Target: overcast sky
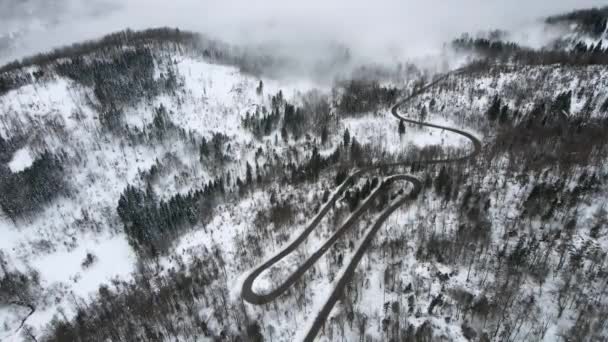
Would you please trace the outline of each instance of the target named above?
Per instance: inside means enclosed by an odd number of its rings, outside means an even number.
[[[323,43],[330,41],[343,43],[351,48],[354,54],[374,59],[399,58],[412,55],[420,55],[465,32],[492,29],[520,29],[545,16],[577,8],[608,5],[608,1],[587,0],[351,0],[146,0],[0,0],[0,34],[27,28],[27,32],[21,39],[21,46],[10,58],[19,57],[85,39],[92,39],[104,34],[129,27],[135,29],[162,26],[178,27],[202,32],[233,43],[276,43],[302,53],[322,49]]]

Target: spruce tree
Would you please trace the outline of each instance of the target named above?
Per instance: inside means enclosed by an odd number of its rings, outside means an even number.
[[[400,136],[403,136],[401,135],[405,134],[406,128],[403,120],[400,120],[398,130]]]
[[[344,138],[343,136],[344,142],[344,146],[347,147],[350,145],[350,139],[351,139],[349,130],[347,128],[344,133]]]
[[[201,161],[205,158],[209,156],[209,148],[207,140],[204,138],[203,138],[200,145],[199,152]]]
[[[251,185],[253,183],[252,168],[248,161],[246,164],[246,183],[247,185]]]
[[[508,105],[504,105],[501,110],[499,119],[499,123],[502,125],[508,122],[509,120],[509,107]]]
[[[488,119],[493,122],[497,119],[501,109],[501,99],[496,95],[493,100],[491,105],[486,114],[487,114]]]
[[[419,120],[420,122],[424,122],[426,120],[428,113],[426,106],[423,106],[419,114]]]
[[[321,133],[321,144],[324,145],[327,143],[328,138],[329,134],[328,131],[327,126],[323,126]]]

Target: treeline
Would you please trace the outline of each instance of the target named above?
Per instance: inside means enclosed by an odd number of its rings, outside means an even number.
[[[0,74],[0,96],[1,96],[12,90],[17,89],[32,82],[32,76],[28,73],[13,72],[9,73],[4,73]]]
[[[67,189],[64,180],[64,172],[62,158],[45,151],[40,157],[35,160],[31,166],[17,173],[12,173],[8,167],[4,165],[0,166],[0,206],[5,214],[13,220],[23,216],[36,212],[43,206],[58,196],[63,194],[67,194]]]
[[[118,202],[117,211],[120,218],[124,225],[124,229],[133,247],[143,255],[155,257],[167,251],[174,240],[198,222],[203,222],[204,218],[209,218],[216,203],[224,194],[224,183],[222,177],[208,183],[200,190],[191,191],[185,195],[177,194],[166,201],[162,200],[158,201],[157,197],[150,185],[144,190],[129,185],[121,195]]]
[[[37,66],[43,68],[56,65],[61,59],[69,59],[68,63],[62,61],[58,66],[58,71],[78,80],[85,81],[88,85],[92,84],[91,80],[96,81],[99,75],[103,76],[103,69],[96,74],[89,72],[96,67],[88,65],[84,62],[84,57],[96,53],[108,57],[125,54],[128,50],[123,47],[132,47],[137,50],[148,49],[154,43],[176,43],[191,47],[205,56],[214,59],[223,59],[225,53],[230,50],[227,46],[216,41],[210,40],[203,35],[172,28],[163,27],[138,31],[126,30],[110,34],[98,39],[59,48],[47,53],[42,53],[16,61],[12,62],[0,67],[0,95],[30,83],[45,75],[44,69],[38,70],[31,74],[22,68]],[[124,85],[119,83],[111,84],[113,75],[107,74],[108,87]],[[77,71],[86,71],[82,75]],[[95,63],[102,63],[98,59]],[[136,86],[135,91],[140,88]]]
[[[471,51],[490,57],[497,57],[506,54],[511,54],[522,49],[517,43],[491,39],[487,38],[474,38],[464,34],[463,36],[452,41],[452,47],[458,51]]]
[[[180,48],[214,62],[237,66],[241,71],[252,74],[259,74],[263,71],[271,71],[285,65],[284,61],[266,54],[262,51],[240,48],[210,38],[202,34],[182,30],[175,28],[161,27],[137,31],[133,31],[129,29],[109,34],[99,39],[74,44],[56,49],[50,52],[42,53],[0,66],[0,95],[10,90],[35,81],[23,68],[37,66],[43,68],[54,65],[62,59],[77,59],[97,53],[101,56],[111,56],[117,53],[123,53],[126,47],[137,49],[147,49],[162,48],[176,50],[176,44]],[[45,74],[41,69],[33,73],[36,78]]]
[[[539,50],[523,49],[525,50],[516,51],[513,56],[513,60],[520,63],[528,65],[550,65],[559,64],[571,66],[606,65],[608,65],[608,50],[597,50],[582,52],[575,50],[571,51],[559,50]]]
[[[608,46],[604,48],[602,41],[600,40],[597,44],[597,45],[592,44],[588,45],[582,41],[577,43],[574,47],[574,50],[582,54],[595,54],[608,53]]]
[[[545,22],[549,24],[572,23],[578,23],[582,32],[595,36],[600,36],[605,32],[608,21],[608,5],[607,7],[578,10],[568,13],[547,18]]]
[[[141,31],[133,31],[129,29],[109,34],[97,40],[92,40],[74,44],[56,49],[50,52],[42,53],[16,61],[10,63],[0,67],[0,74],[32,66],[45,66],[51,64],[59,59],[81,57],[85,55],[100,51],[127,46],[137,47],[148,43],[161,42],[192,43],[201,42],[206,39],[204,36],[192,32],[184,31],[174,28],[163,27],[161,28],[154,28]]]
[[[352,115],[375,111],[380,107],[389,105],[395,102],[399,94],[398,88],[381,86],[377,81],[357,80],[351,80],[337,86],[343,91],[337,104],[337,108],[341,114]]]
[[[600,43],[592,48],[587,47],[580,43],[571,51],[567,51],[563,49],[546,49],[536,50],[520,46],[516,43],[497,40],[491,40],[484,38],[473,38],[468,36],[464,36],[453,41],[452,46],[456,51],[463,52],[471,52],[476,53],[488,59],[502,61],[510,61],[526,65],[550,65],[557,64],[578,66],[583,65],[608,65],[608,48],[603,48]]]

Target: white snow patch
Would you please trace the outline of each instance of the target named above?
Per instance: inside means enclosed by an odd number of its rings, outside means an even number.
[[[26,169],[32,165],[34,161],[34,158],[29,148],[25,147],[20,149],[15,152],[12,159],[8,164],[9,167],[12,172],[15,173],[22,171]]]
[[[69,280],[72,284],[71,288],[74,294],[81,297],[86,297],[98,289],[100,285],[106,283],[116,277],[126,281],[134,268],[135,256],[123,235],[92,237],[87,239],[81,238],[80,243],[75,249],[58,251],[30,262],[39,272],[43,281],[49,284]],[[96,261],[88,268],[84,268],[82,264],[88,252],[96,257]]]

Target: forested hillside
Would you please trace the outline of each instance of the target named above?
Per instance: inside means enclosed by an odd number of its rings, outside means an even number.
[[[608,45],[604,44],[607,12],[600,9],[547,18],[546,25],[578,24],[567,35],[543,49],[525,47],[498,34],[481,37],[464,35],[445,47],[460,58],[453,72],[403,63],[384,67],[362,66],[331,80],[277,77],[292,61],[256,53],[189,32],[166,28],[123,32],[27,58],[0,68],[0,341],[292,341],[304,338],[336,288],[339,298],[315,339],[323,341],[602,341],[608,334],[605,318],[608,314],[608,207]],[[258,275],[250,289],[260,296],[271,294],[301,269],[310,268],[270,303],[254,303],[243,296],[244,283],[253,270],[304,236],[303,242]],[[351,274],[346,270],[362,250],[364,255]],[[372,240],[366,239],[375,222],[382,224]],[[394,180],[394,175],[408,175],[417,181]]]

